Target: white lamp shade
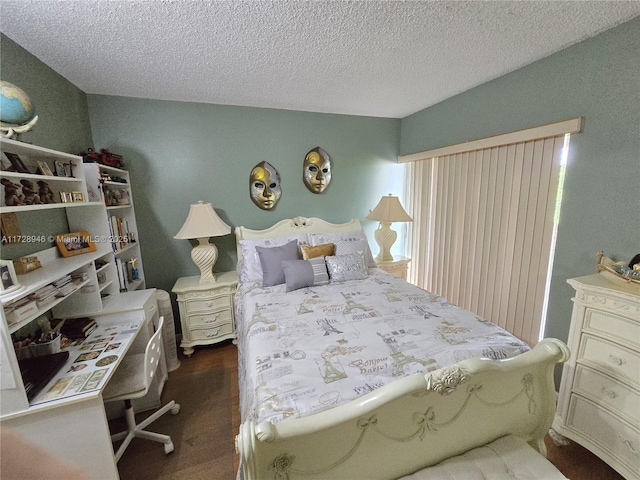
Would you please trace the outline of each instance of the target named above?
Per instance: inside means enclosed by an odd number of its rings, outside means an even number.
[[[187,218],[180,231],[173,237],[177,239],[194,239],[204,237],[222,236],[231,233],[231,227],[220,219],[210,203],[205,203],[199,200],[197,204],[192,204]]]
[[[366,218],[382,222],[411,222],[412,218],[407,213],[402,206],[397,196],[390,195],[382,197],[378,204]]]

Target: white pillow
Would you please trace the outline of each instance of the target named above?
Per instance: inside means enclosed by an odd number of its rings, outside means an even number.
[[[309,234],[310,245],[314,246],[326,243],[333,243],[337,245],[340,242],[359,241],[364,240],[366,248],[364,254],[367,267],[372,268],[376,267],[376,264],[370,249],[366,235],[363,230],[353,230],[355,231]],[[354,249],[362,249],[361,244],[358,244]],[[336,250],[335,255],[339,255]],[[344,252],[347,253],[354,253],[352,252]],[[344,253],[340,253],[341,256]]]
[[[256,246],[269,248],[284,245],[293,240],[298,240],[298,245],[305,244],[309,244],[308,234],[300,234],[296,235],[277,237],[269,237],[253,239],[239,240],[242,254],[242,260],[238,262],[238,270],[240,281],[245,282],[254,281],[263,282],[263,271],[259,256],[256,250]]]

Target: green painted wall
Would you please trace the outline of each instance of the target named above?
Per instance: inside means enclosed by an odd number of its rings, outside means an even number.
[[[92,145],[92,137],[88,114],[87,99],[84,92],[4,35],[0,33],[0,78],[15,84],[28,93],[34,105],[39,119],[32,131],[22,135],[19,140],[41,146],[73,154],[77,154]],[[63,210],[48,210],[20,215],[20,226],[22,235],[46,236],[53,231],[63,233],[68,231],[67,221]],[[2,246],[2,258],[10,259],[30,254],[54,246],[53,242],[49,244],[22,243],[21,244]]]
[[[268,227],[279,220],[296,216],[319,217],[335,222],[343,222],[353,218],[360,218],[372,241],[376,223],[363,219],[385,193],[401,194],[404,168],[395,162],[399,151],[400,120],[153,100],[94,95],[87,95],[95,148],[107,148],[124,156],[126,167],[131,173],[134,199],[147,285],[170,291],[177,277],[200,274],[190,257],[191,242],[173,239],[187,217],[189,205],[199,200],[210,201],[222,219],[232,227],[243,225],[257,229]],[[283,194],[273,211],[263,211],[253,204],[249,196],[249,173],[256,164],[264,160],[272,164],[280,173]],[[319,145],[332,157],[332,182],[322,195],[308,192],[302,181],[302,165],[306,152]],[[223,271],[236,268],[235,235],[213,238],[220,252],[214,271]],[[372,249],[377,253],[377,246],[373,242]]]
[[[567,339],[571,316],[573,289],[565,282],[569,278],[595,273],[596,255],[599,250],[626,262],[640,251],[640,135],[640,17],[535,63],[461,94],[403,119],[401,130],[401,153],[406,154],[581,116],[585,118],[583,134],[572,135],[552,278],[546,335],[563,339]]]

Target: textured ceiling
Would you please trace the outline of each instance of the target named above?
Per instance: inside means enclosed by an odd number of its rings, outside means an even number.
[[[640,15],[640,1],[246,1],[218,1],[0,0],[1,31],[87,93],[347,114],[401,118],[544,57]]]

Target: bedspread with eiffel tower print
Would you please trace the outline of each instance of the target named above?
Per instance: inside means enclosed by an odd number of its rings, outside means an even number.
[[[263,287],[256,283],[240,284],[235,298],[239,356],[240,402],[242,420],[279,422],[288,418],[308,415],[354,399],[401,377],[415,373],[431,371],[472,357],[507,358],[529,350],[527,345],[500,327],[435,295],[377,269],[369,269],[370,275],[364,279],[307,288],[286,292],[284,284],[271,287]]]

